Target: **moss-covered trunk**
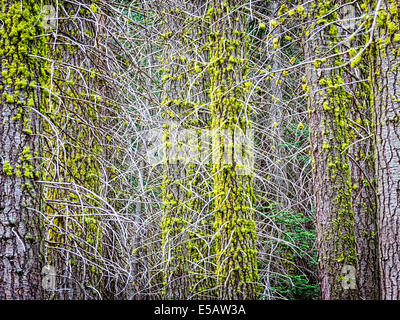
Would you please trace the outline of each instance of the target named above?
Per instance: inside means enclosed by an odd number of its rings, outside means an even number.
[[[211,1],[208,10],[208,16],[211,27],[209,36],[210,42],[209,48],[210,54],[209,70],[211,82],[210,95],[211,99],[213,154],[214,206],[216,242],[217,283],[218,297],[222,299],[253,299],[257,297],[257,284],[258,278],[257,269],[256,228],[253,215],[253,186],[251,162],[251,143],[245,139],[251,139],[251,109],[247,100],[248,94],[251,88],[251,82],[247,81],[248,65],[247,59],[248,45],[244,1]]]
[[[366,54],[362,59],[356,58],[357,63],[351,61],[357,54],[358,48],[363,47],[368,40],[365,33],[356,31],[359,24],[366,21],[360,17],[366,12],[351,2],[349,2],[338,11],[347,19],[342,23],[343,27],[340,32],[345,40],[340,46],[342,51],[350,50],[350,54],[346,55],[349,62],[343,69],[344,87],[348,95],[349,102],[348,115],[348,129],[350,141],[349,150],[349,157],[352,191],[352,200],[354,215],[355,237],[357,246],[359,290],[361,300],[379,299],[379,281],[377,221],[376,188],[373,137],[373,130],[372,120],[373,104],[370,99],[371,87],[368,81],[369,71],[369,64]]]
[[[207,58],[207,48],[205,48],[206,32],[203,20],[205,9],[198,0],[189,0],[179,4],[167,2],[164,8],[163,61],[163,79],[164,137],[165,154],[163,190],[162,246],[163,250],[163,297],[167,299],[213,298],[213,266],[211,262],[213,250],[211,234],[211,217],[210,212],[212,191],[209,177],[209,166],[202,153],[207,147],[208,115],[205,107],[209,99],[207,89],[207,71],[204,66]]]
[[[348,128],[347,118],[349,106],[348,96],[344,88],[343,69],[337,67],[343,64],[337,44],[340,38],[338,27],[331,22],[338,20],[338,14],[335,4],[331,1],[319,4],[309,15],[308,19],[313,18],[317,20],[305,34],[313,36],[305,42],[305,59],[315,61],[307,67],[305,88],[308,96],[310,137],[313,167],[313,185],[315,206],[319,272],[321,284],[322,299],[358,299],[357,272],[357,256],[354,226],[354,215],[352,203],[352,188],[348,152],[350,142]],[[326,59],[329,54],[333,57]]]
[[[46,51],[43,38],[36,37],[42,33],[39,17],[40,8],[35,1],[2,1],[0,3],[0,59],[1,63],[0,88],[0,157],[2,168],[0,175],[0,299],[40,299],[43,293],[41,271],[41,241],[40,224],[41,188],[36,182],[40,176],[40,164],[38,160],[39,138],[41,131],[41,120],[38,113],[42,111],[42,101],[39,87],[45,83],[45,72],[43,62],[40,58],[46,56]]]
[[[52,2],[57,13],[58,22],[49,31],[53,36],[49,37],[48,65],[52,73],[48,83],[50,98],[46,104],[46,120],[44,125],[46,141],[43,151],[46,161],[45,185],[46,197],[46,235],[48,243],[46,250],[46,260],[57,269],[57,290],[54,297],[58,299],[99,298],[103,295],[101,270],[103,261],[106,257],[103,250],[103,242],[100,217],[104,212],[101,207],[107,197],[105,182],[111,166],[106,164],[106,145],[110,143],[112,133],[108,131],[109,122],[108,117],[114,108],[106,99],[106,94],[103,90],[108,88],[101,79],[106,71],[104,61],[100,61],[96,46],[100,44],[104,45],[104,18],[98,13],[99,9],[93,1],[87,2],[87,9],[64,1]],[[59,38],[54,35],[56,31],[64,35]]]

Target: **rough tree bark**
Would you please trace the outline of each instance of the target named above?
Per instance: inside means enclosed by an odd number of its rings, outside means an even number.
[[[211,1],[208,8],[208,17],[210,24],[210,64],[209,68],[211,83],[210,94],[211,98],[213,158],[213,169],[215,204],[215,213],[216,251],[218,298],[223,299],[253,299],[257,297],[257,284],[258,278],[257,263],[256,237],[253,207],[253,182],[251,168],[245,168],[251,162],[241,161],[251,158],[251,143],[237,143],[235,139],[248,138],[251,132],[250,107],[246,99],[251,87],[251,82],[247,81],[248,64],[247,60],[248,44],[246,29],[246,19],[243,6],[246,1],[235,1],[229,0],[224,2],[218,1]]]
[[[361,300],[379,299],[379,278],[377,220],[375,166],[372,118],[373,105],[370,99],[371,88],[367,80],[369,75],[368,57],[363,57],[358,65],[347,64],[344,77],[345,81],[345,88],[348,94],[350,106],[348,113],[348,120],[349,137],[351,142],[349,149],[350,170],[352,183],[352,200],[354,215],[355,236],[357,245],[359,291]],[[346,41],[342,46],[342,51],[351,50],[350,58],[356,54],[355,48],[364,46],[365,37],[364,33],[357,33],[357,29],[360,18],[364,12],[355,3],[350,2],[341,8],[341,33]],[[352,34],[356,32],[356,37]]]
[[[46,225],[47,245],[46,257],[49,263],[56,268],[57,276],[57,289],[52,296],[57,299],[98,298],[103,294],[101,270],[102,260],[106,255],[104,251],[100,218],[99,197],[107,198],[106,189],[102,183],[106,181],[109,168],[101,164],[108,150],[106,146],[111,142],[111,131],[107,128],[109,124],[107,118],[114,108],[106,102],[107,96],[105,91],[108,87],[101,78],[104,74],[111,73],[106,68],[104,61],[99,61],[104,43],[103,21],[98,13],[99,9],[94,2],[88,2],[85,9],[65,1],[53,2],[58,20],[54,30],[48,30],[52,35],[49,39],[49,58],[52,72],[51,81],[49,85],[51,96],[46,105],[46,120],[44,127],[47,142],[43,149],[46,160],[45,186],[46,198]]]
[[[37,111],[42,111],[39,86],[44,84],[46,72],[43,67],[43,60],[36,58],[47,55],[43,38],[35,37],[43,33],[38,19],[40,8],[35,1],[1,1],[0,3],[0,58],[1,62],[0,91],[0,159],[2,167],[0,175],[0,299],[40,299],[42,295],[41,261],[41,240],[39,212],[41,204],[41,189],[35,181],[40,177],[40,169],[38,160],[39,136],[41,124]]]
[[[204,28],[204,18],[205,7],[197,0],[179,2],[169,1],[164,4],[165,30],[164,36],[165,46],[163,55],[164,73],[163,105],[165,109],[165,142],[166,158],[163,191],[163,217],[162,221],[163,251],[163,296],[168,299],[212,298],[213,268],[210,259],[212,257],[210,212],[212,187],[207,178],[209,174],[209,166],[203,157],[203,152],[207,145],[203,145],[206,136],[209,117],[206,108],[209,98],[205,83],[207,78],[205,45],[207,33]]]
[[[319,277],[320,275],[322,299],[358,299],[357,279],[355,278],[357,267],[357,257],[354,227],[354,214],[352,206],[352,189],[348,155],[349,139],[347,119],[347,113],[349,106],[347,95],[343,87],[344,83],[342,69],[331,70],[335,66],[343,64],[339,55],[326,59],[327,55],[334,54],[339,52],[335,44],[338,40],[338,28],[329,22],[337,21],[337,12],[333,3],[327,2],[318,6],[309,17],[318,20],[321,16],[325,17],[305,33],[314,35],[305,42],[305,58],[314,62],[307,67],[305,88],[308,94],[310,139],[313,165],[313,185],[315,201]]]
[[[369,97],[370,87],[364,83],[354,85],[350,112],[349,133],[352,144],[349,150],[350,169],[352,182],[352,199],[354,215],[355,236],[357,245],[358,271],[360,299],[367,300],[372,300],[379,299],[379,276],[378,253],[377,216],[376,191],[375,166],[374,150],[372,132],[372,110]],[[364,76],[360,71],[360,77],[366,78]]]
[[[400,21],[399,17],[400,5],[399,0],[384,0],[377,14],[374,46],[370,52],[371,66],[370,80],[372,84],[372,94],[371,98],[374,104],[375,150],[375,163],[377,186],[377,200],[379,247],[380,283],[381,299],[400,299],[400,74],[399,70],[400,40]]]

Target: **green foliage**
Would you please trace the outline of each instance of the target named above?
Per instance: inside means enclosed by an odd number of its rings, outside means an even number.
[[[319,299],[319,287],[316,281],[316,277],[307,270],[315,270],[317,265],[317,250],[315,244],[316,234],[314,224],[314,219],[301,213],[295,213],[283,211],[277,213],[274,217],[275,222],[284,232],[278,253],[284,259],[283,263],[288,271],[286,276],[280,275],[278,283],[274,288],[277,295],[281,295],[288,299]]]
[[[304,275],[289,275],[288,278],[281,276],[281,284],[275,287],[276,293],[280,294],[290,300],[313,300],[320,299],[319,288],[318,284],[311,284],[308,278]]]

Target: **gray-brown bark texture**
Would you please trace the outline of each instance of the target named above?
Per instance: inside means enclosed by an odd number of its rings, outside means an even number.
[[[341,69],[332,70],[333,67],[343,63],[339,56],[324,59],[331,48],[337,40],[330,28],[330,22],[337,19],[337,15],[333,13],[325,16],[325,22],[314,25],[313,36],[307,39],[304,47],[306,60],[315,61],[307,67],[305,85],[308,96],[310,137],[313,168],[313,189],[315,205],[319,276],[321,283],[321,291],[322,299],[328,300],[337,299],[358,299],[358,292],[356,275],[357,265],[357,258],[354,228],[354,214],[352,206],[352,191],[348,151],[349,142],[348,125],[346,120],[349,103],[344,87],[343,73]],[[335,12],[335,5],[327,3],[325,9],[329,12]],[[319,10],[310,14],[314,18],[318,18]],[[334,53],[338,53],[337,46]]]
[[[208,76],[205,66],[207,57],[206,47],[207,34],[203,19],[206,9],[199,0],[180,1],[179,5],[173,2],[166,2],[163,7],[165,28],[163,36],[165,46],[162,59],[165,66],[163,70],[163,106],[166,110],[164,128],[166,143],[166,156],[164,176],[162,233],[163,255],[163,298],[168,299],[188,299],[211,298],[215,295],[214,288],[213,246],[211,244],[212,217],[209,213],[211,204],[212,187],[209,176],[210,166],[202,156],[207,147],[205,139],[208,123],[206,106],[209,100],[206,83]],[[188,28],[182,28],[183,24]]]
[[[400,37],[399,33],[400,25],[399,15],[400,7],[400,1],[384,1],[377,18],[377,27],[375,45],[370,55],[372,62],[371,81],[373,85],[372,97],[374,104],[375,145],[377,192],[380,276],[381,299],[400,299],[400,74],[399,69]]]
[[[346,84],[345,88],[349,98],[350,107],[348,111],[348,125],[350,141],[349,154],[352,191],[352,198],[354,217],[355,236],[357,245],[358,271],[360,299],[369,300],[379,298],[378,240],[376,221],[377,217],[376,194],[375,166],[372,119],[373,105],[370,98],[371,88],[367,81],[369,74],[368,57],[364,56],[360,64],[353,69],[347,64],[344,79]],[[350,19],[358,19],[363,13],[356,5],[350,3],[342,9],[344,16]],[[344,51],[351,47],[361,47],[365,42],[365,34],[360,34],[342,46]],[[351,39],[351,35],[356,32],[357,23],[346,25],[343,29],[343,34],[347,39]]]
[[[28,55],[41,56],[45,51],[43,42],[33,37],[42,31],[38,23],[38,11],[33,1],[0,1],[0,20],[2,24],[0,31],[0,58],[1,64],[0,87],[0,158],[2,169],[0,173],[0,299],[39,299],[42,293],[41,278],[40,241],[41,241],[38,209],[40,209],[40,188],[36,182],[39,175],[37,156],[38,144],[38,133],[40,129],[39,115],[34,111],[39,109],[41,99],[38,93],[37,84],[41,82],[45,72],[42,68],[42,61]]]
[[[358,268],[360,299],[369,300],[379,299],[379,276],[378,253],[378,240],[376,221],[377,210],[376,201],[376,186],[374,160],[374,153],[371,123],[372,118],[370,100],[368,99],[369,87],[364,85],[354,88],[358,93],[353,97],[352,106],[349,117],[353,120],[349,126],[350,135],[353,142],[349,150],[350,168],[353,189],[352,192],[352,197],[354,216],[355,235],[357,246]]]

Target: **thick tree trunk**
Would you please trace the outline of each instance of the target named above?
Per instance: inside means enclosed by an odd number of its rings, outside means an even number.
[[[367,300],[379,299],[379,276],[378,253],[377,215],[376,194],[375,166],[372,119],[373,105],[370,98],[371,88],[367,81],[369,71],[368,58],[363,58],[360,64],[354,68],[347,66],[350,70],[345,78],[345,88],[349,95],[350,107],[348,111],[348,127],[351,144],[349,148],[349,155],[352,186],[352,198],[354,215],[355,235],[357,246],[359,287],[360,299]],[[356,32],[357,26],[356,19],[362,16],[363,12],[352,3],[350,3],[342,9],[345,18],[355,22],[351,24],[345,24],[342,33],[346,39],[351,39],[352,34]],[[361,34],[347,43],[348,47],[362,47],[365,40],[365,35]],[[346,45],[341,50],[347,50]]]
[[[205,45],[207,37],[203,21],[205,9],[198,0],[177,2],[168,2],[164,4],[165,29],[164,72],[164,96],[163,103],[166,110],[165,117],[167,121],[164,125],[166,137],[166,157],[163,192],[163,209],[162,230],[164,279],[163,284],[163,296],[167,299],[213,298],[213,275],[211,226],[210,212],[212,192],[209,175],[209,166],[206,159],[201,158],[207,146],[202,144],[207,133],[208,117],[205,107],[209,99],[206,88],[207,72],[204,66],[207,58]]]
[[[322,299],[358,299],[358,292],[356,275],[357,265],[357,257],[354,227],[354,214],[352,206],[352,189],[348,154],[349,138],[347,120],[347,112],[349,104],[343,85],[342,70],[329,70],[343,62],[337,57],[323,60],[337,39],[333,35],[335,30],[331,29],[332,25],[325,26],[323,22],[315,26],[313,38],[307,40],[305,47],[305,54],[306,60],[314,60],[314,64],[308,66],[306,75],[307,83],[306,89],[308,94],[310,139],[313,165],[313,178],[315,203],[319,277],[320,275]],[[334,8],[332,4],[327,3],[323,9],[319,8],[314,17],[318,19],[318,12],[329,12]],[[336,13],[324,17],[327,24],[337,19]],[[333,53],[337,53],[337,47]]]
[[[211,1],[208,11],[211,26],[210,41],[210,65],[209,69],[211,81],[210,94],[211,98],[213,153],[213,169],[215,204],[215,218],[216,246],[218,298],[223,299],[255,299],[257,295],[257,285],[258,277],[257,270],[256,229],[253,214],[253,185],[251,161],[247,161],[252,157],[251,142],[237,143],[235,139],[251,139],[251,131],[250,108],[246,99],[251,87],[251,83],[247,81],[247,56],[248,46],[245,26],[246,18],[243,12],[243,1],[234,1],[230,0],[225,2]]]
[[[51,93],[46,112],[45,132],[47,139],[43,151],[46,156],[46,212],[47,216],[46,233],[47,237],[46,260],[57,269],[57,290],[54,295],[55,299],[100,298],[104,292],[101,271],[105,254],[99,213],[104,213],[98,199],[106,199],[107,181],[110,167],[105,168],[107,145],[111,144],[112,133],[107,128],[110,124],[108,118],[114,107],[106,101],[107,97],[104,91],[109,88],[100,77],[109,72],[104,61],[99,61],[100,53],[90,49],[104,46],[104,32],[102,28],[104,21],[94,14],[98,9],[93,2],[94,7],[89,6],[85,9],[65,1],[58,1],[53,3],[57,10],[57,32],[52,33],[54,37],[49,37],[50,47],[48,59],[52,60]],[[74,14],[74,19],[68,16]]]
[[[43,64],[40,59],[34,58],[28,55],[45,56],[45,43],[33,37],[43,32],[37,20],[40,12],[34,7],[36,1],[0,1],[0,19],[2,26],[0,30],[0,56],[1,64],[0,87],[0,159],[2,167],[0,175],[0,299],[40,299],[42,295],[41,258],[40,209],[41,189],[35,181],[40,175],[40,170],[38,166],[37,153],[39,146],[38,134],[41,129],[40,120],[37,111],[41,109],[41,97],[36,86],[43,85],[45,71],[41,71]]]
[[[400,80],[399,63],[400,41],[400,21],[399,17],[400,7],[400,1],[384,1],[377,18],[376,46],[370,55],[372,59],[371,63],[372,67],[370,80],[373,84],[372,97],[374,104],[375,145],[378,219],[379,252],[381,299],[400,299]]]

